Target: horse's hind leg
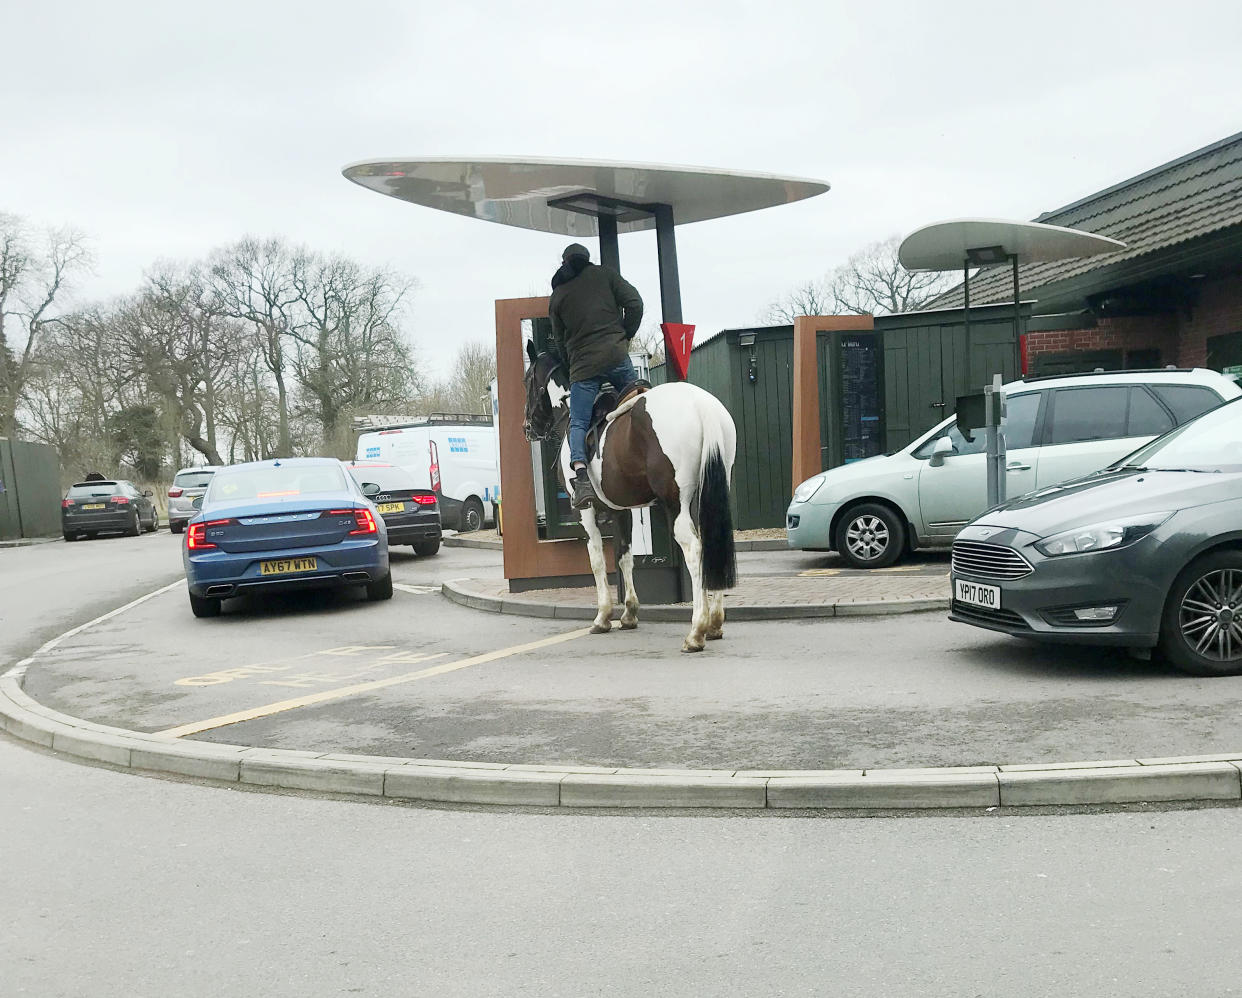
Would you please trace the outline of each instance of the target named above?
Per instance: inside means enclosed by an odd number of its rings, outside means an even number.
[[[683,505],[674,520],[673,527],[674,535],[683,553],[687,570],[692,581],[693,593],[693,604],[691,628],[683,644],[682,652],[697,652],[703,650],[708,623],[705,598],[702,583],[702,544],[688,508]]]
[[[611,629],[611,618],[613,606],[612,595],[608,584],[602,537],[596,519],[595,509],[589,507],[581,511],[581,521],[586,532],[589,558],[596,586],[598,611],[591,628],[591,633],[608,633]]]
[[[638,625],[639,602],[634,586],[633,575],[634,557],[632,551],[633,516],[629,509],[616,513],[616,532],[615,537],[617,566],[621,575],[625,596],[625,609],[620,621],[622,629],[635,629]]]
[[[723,627],[725,616],[723,591],[706,593],[706,598],[708,613],[708,621],[705,637],[709,640],[721,639],[723,635]]]

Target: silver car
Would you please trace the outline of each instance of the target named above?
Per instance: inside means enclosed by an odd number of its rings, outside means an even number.
[[[965,525],[986,508],[986,470],[983,433],[964,440],[951,416],[901,450],[824,471],[798,485],[786,515],[787,543],[794,549],[837,551],[849,566],[863,569],[889,566],[915,547],[947,546]],[[1029,379],[1008,385],[1006,493],[1013,498],[1097,471],[1145,443],[1242,393],[1235,381],[1211,370],[1104,372]]]
[[[192,502],[204,494],[219,466],[202,466],[191,468],[184,468],[178,471],[168,492],[168,523],[172,533],[181,533],[189,521],[198,513]]]

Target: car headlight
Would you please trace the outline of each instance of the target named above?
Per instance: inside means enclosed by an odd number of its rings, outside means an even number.
[[[1173,514],[1169,511],[1163,511],[1089,525],[1062,532],[1043,539],[1034,544],[1035,548],[1045,555],[1050,557],[1068,554],[1103,550],[1122,547],[1132,543],[1147,535],[1161,525]]]
[[[793,497],[793,502],[805,502],[809,500],[821,486],[825,477],[821,474],[813,477],[803,482],[794,490]]]

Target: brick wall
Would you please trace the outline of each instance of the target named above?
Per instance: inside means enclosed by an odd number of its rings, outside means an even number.
[[[1033,360],[1038,354],[1104,350],[1134,350],[1155,348],[1161,350],[1161,365],[1176,364],[1183,367],[1204,367],[1207,362],[1207,339],[1219,335],[1242,332],[1242,274],[1202,282],[1197,303],[1189,314],[1183,312],[1154,316],[1130,316],[1100,319],[1096,328],[1028,333],[1028,355]]]
[[[1229,277],[1202,282],[1197,303],[1189,316],[1180,316],[1180,349],[1177,362],[1180,366],[1191,367],[1207,366],[1207,339],[1214,336],[1242,331],[1242,274]]]
[[[1176,317],[1171,315],[1156,316],[1131,316],[1100,319],[1094,328],[1030,333],[1028,337],[1028,356],[1033,361],[1037,354],[1089,351],[1116,349],[1123,350],[1160,349],[1162,364],[1178,363],[1178,338]]]

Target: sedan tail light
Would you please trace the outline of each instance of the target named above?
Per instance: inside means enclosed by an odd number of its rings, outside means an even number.
[[[435,496],[431,494],[416,494],[412,496],[413,501],[420,505],[435,505],[437,500]]]
[[[167,494],[169,498],[178,498],[182,496],[184,491],[181,487],[169,487]]]
[[[374,518],[369,509],[363,508],[328,510],[322,516],[353,516],[357,527],[349,532],[349,536],[374,534],[379,531]]]
[[[69,499],[62,499],[62,508],[73,508],[75,505],[74,501]]]
[[[216,520],[218,521],[200,522],[190,524],[186,534],[187,550],[198,551],[217,548],[214,543],[206,541],[205,532],[208,527],[213,527],[227,524],[229,520]]]
[[[111,497],[111,503],[118,505],[125,505],[129,504],[130,500],[128,497],[120,496]]]

